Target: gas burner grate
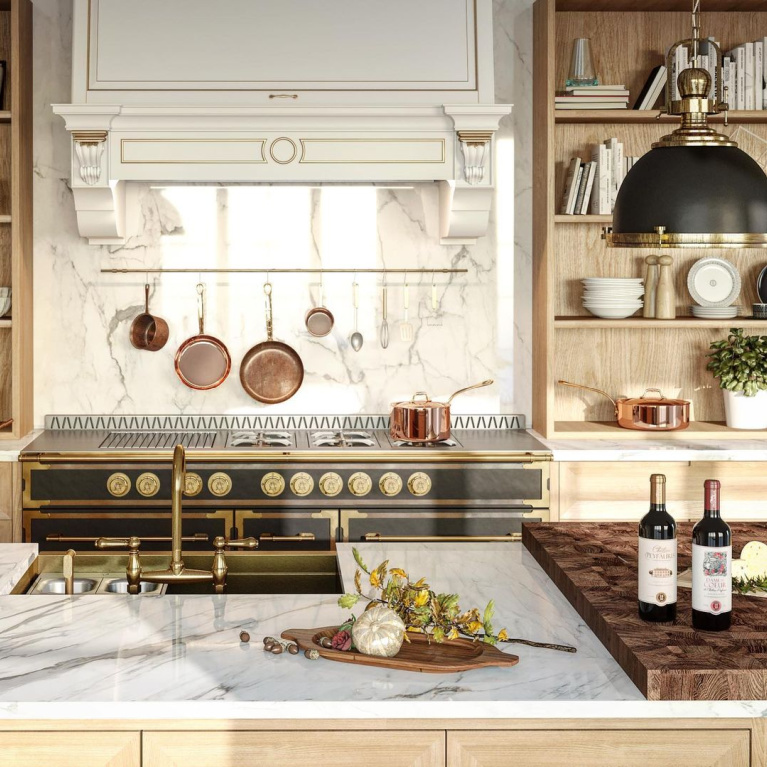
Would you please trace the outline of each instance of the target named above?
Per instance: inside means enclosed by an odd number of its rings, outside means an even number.
[[[461,446],[457,439],[453,437],[448,438],[437,442],[427,442],[423,443],[419,442],[412,442],[401,440],[391,440],[392,446],[398,448],[429,449],[460,447]]]
[[[330,430],[312,432],[310,438],[310,445],[315,448],[330,447],[346,448],[369,447],[377,447],[379,444],[374,434],[366,431],[361,431],[341,430],[339,431]]]
[[[99,449],[171,449],[180,444],[186,448],[195,449],[211,449],[215,443],[216,432],[205,432],[153,431],[149,432],[141,431],[114,431],[109,433],[99,446]]]
[[[295,441],[291,432],[273,430],[275,431],[240,431],[232,433],[228,440],[228,447],[295,447]]]

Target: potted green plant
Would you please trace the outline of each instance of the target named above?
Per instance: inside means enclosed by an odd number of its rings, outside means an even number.
[[[732,328],[726,340],[722,340],[711,343],[707,368],[719,382],[720,388],[723,390],[727,427],[739,429],[767,429],[767,336],[744,335],[742,328]]]

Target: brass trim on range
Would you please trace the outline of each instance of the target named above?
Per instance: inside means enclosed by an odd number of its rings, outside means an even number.
[[[352,509],[340,509],[340,522],[341,536],[340,541],[345,542],[349,542],[349,519],[361,519],[368,518],[370,514]]]
[[[31,529],[31,521],[43,519],[77,520],[86,519],[119,519],[120,521],[134,519],[160,519],[170,524],[170,512],[144,513],[121,513],[65,512],[51,512],[32,509],[24,509],[22,515],[22,526],[24,542],[30,542],[32,538]],[[225,519],[225,530],[230,531],[234,526],[234,510],[227,509],[207,512],[184,511],[184,520],[205,519]],[[207,535],[203,533],[193,533],[191,537],[195,538],[199,535]],[[141,540],[152,540],[152,538],[144,538]]]
[[[244,537],[244,519],[273,519],[277,520],[292,519],[328,519],[328,538],[331,551],[335,549],[338,538],[339,518],[339,510],[322,510],[318,512],[302,511],[286,511],[264,512],[247,509],[237,509],[235,513],[236,526],[238,537]],[[313,533],[300,533],[296,536],[277,536],[273,535],[269,538],[263,538],[264,542],[270,541],[280,542],[303,541],[307,542],[312,535],[312,540],[317,540]]]
[[[377,533],[366,533],[364,537],[365,542],[502,542],[506,543],[513,542],[521,542],[523,536],[519,533],[510,533],[500,536],[459,536],[449,535],[441,536],[437,535],[411,536],[388,536]]]
[[[614,232],[611,227],[604,227],[602,236],[608,247],[665,248],[683,248],[687,247],[702,248],[756,248],[767,247],[767,233],[672,233],[668,232],[638,233]]]
[[[525,470],[535,469],[541,471],[541,493],[540,498],[530,499],[523,499],[523,505],[531,506],[536,512],[542,509],[546,510],[547,519],[544,521],[548,521],[548,515],[550,507],[550,485],[551,467],[549,463],[542,463],[540,464],[522,464],[522,469]]]

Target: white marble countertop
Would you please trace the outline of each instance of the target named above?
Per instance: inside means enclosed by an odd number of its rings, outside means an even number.
[[[42,429],[31,432],[21,439],[17,440],[4,440],[0,441],[0,462],[14,462],[18,460],[20,451],[28,445],[31,441],[42,433]]]
[[[722,440],[688,440],[681,439],[665,440],[561,440],[546,440],[532,430],[530,433],[538,439],[552,451],[554,461],[562,462],[595,461],[658,462],[669,461],[767,461],[767,432],[754,432],[754,439]],[[764,440],[756,438],[761,434],[765,434]]]
[[[0,544],[0,595],[9,595],[14,587],[38,555],[38,544],[27,543],[25,544]]]
[[[440,675],[351,666],[285,654],[276,656],[262,652],[261,638],[287,629],[330,625],[346,617],[333,595],[255,596],[240,595],[139,597],[117,596],[0,596],[0,718],[144,718],[155,716],[202,718],[425,718],[763,716],[767,703],[648,703],[521,544],[360,544],[358,548],[370,567],[384,559],[428,580],[435,590],[460,593],[463,607],[481,606],[492,596],[497,604],[495,626],[507,628],[511,636],[577,645],[577,655],[510,644],[504,649],[521,657],[517,667]],[[350,584],[354,569],[350,544],[338,546],[342,575]],[[251,643],[241,644],[238,634],[243,627],[251,633]],[[30,553],[19,548],[17,566]],[[5,551],[1,561],[13,566]]]

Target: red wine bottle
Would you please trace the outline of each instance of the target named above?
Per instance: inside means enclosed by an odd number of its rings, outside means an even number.
[[[707,479],[704,484],[704,516],[693,528],[692,563],[692,623],[697,630],[722,631],[730,628],[732,611],[732,552],[731,529],[720,517],[720,481]]]
[[[649,511],[639,523],[638,562],[638,606],[639,616],[645,620],[655,622],[673,621],[676,617],[677,599],[677,544],[675,519],[667,512],[665,493],[666,477],[661,474],[654,474],[650,476],[651,498]]]

